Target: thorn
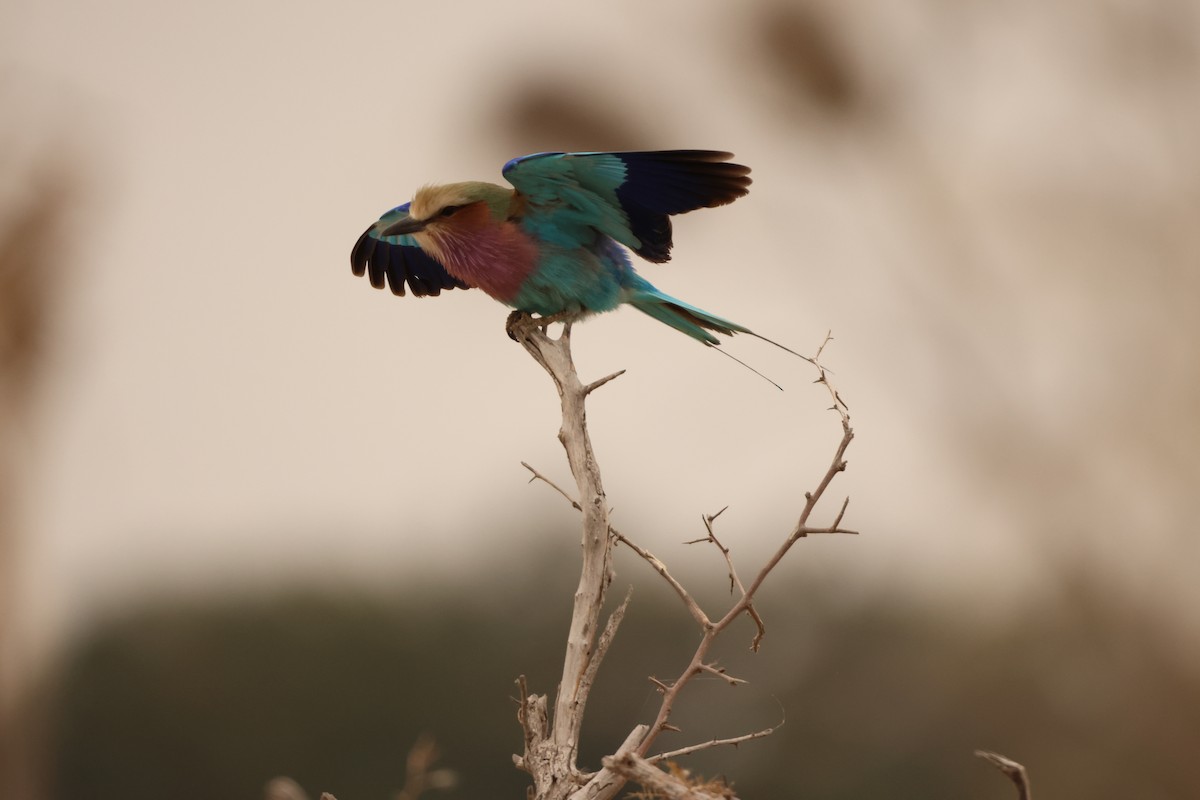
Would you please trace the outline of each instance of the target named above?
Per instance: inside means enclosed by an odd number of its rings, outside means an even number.
[[[667,731],[677,732],[681,732],[682,729],[672,724],[664,722],[660,727],[660,730]]]
[[[731,686],[737,687],[737,685],[747,683],[746,680],[729,675],[725,669],[716,665],[715,663],[710,663],[706,664],[701,664],[696,671],[698,673],[704,671],[708,672],[725,681]]]

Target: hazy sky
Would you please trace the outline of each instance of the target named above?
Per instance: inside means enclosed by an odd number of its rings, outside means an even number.
[[[810,353],[832,328],[828,358],[859,433],[833,495],[853,495],[848,522],[867,536],[805,543],[795,558],[825,562],[851,594],[896,585],[963,600],[1042,590],[1062,561],[1077,558],[1146,593],[1186,591],[1180,556],[1197,563],[1190,518],[1197,477],[1197,196],[1196,34],[1172,33],[1177,18],[1078,2],[993,16],[982,3],[963,8],[817,5],[851,66],[861,104],[839,118],[804,100],[764,50],[760,3],[610,3],[601,12],[554,3],[88,3],[12,2],[0,14],[0,74],[9,99],[0,130],[35,162],[64,152],[86,172],[83,212],[63,243],[61,318],[39,416],[26,515],[25,577],[30,618],[54,632],[101,604],[149,589],[346,578],[376,582],[462,571],[539,545],[543,517],[574,542],[571,512],[544,487],[526,487],[522,459],[570,483],[557,441],[556,399],[549,381],[502,331],[507,310],[479,293],[453,292],[436,299],[392,298],[349,274],[348,249],[365,226],[424,182],[499,178],[499,166],[517,154],[586,143],[523,140],[504,115],[525,84],[563,86],[573,102],[645,139],[633,146],[727,148],[754,169],[752,194],[732,206],[679,218],[673,263],[643,270],[660,288]],[[786,386],[782,394],[728,360],[628,309],[578,328],[576,358],[585,377],[630,371],[592,400],[590,421],[617,525],[672,563],[694,557],[675,544],[697,534],[699,515],[727,505],[726,539],[748,566],[782,539],[831,455],[840,430],[807,366],[749,338],[729,348]],[[619,579],[651,580],[628,564]]]

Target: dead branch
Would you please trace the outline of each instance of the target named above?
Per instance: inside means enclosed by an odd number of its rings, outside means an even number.
[[[630,540],[615,529],[610,527],[610,531],[616,539],[627,546],[642,558],[665,579],[680,598],[691,615],[702,628],[708,629],[713,625],[705,613],[678,580],[671,575],[665,564],[651,553]]]
[[[744,742],[768,736],[774,733],[783,723],[778,725],[739,736],[712,740],[647,757],[646,761],[650,763],[657,763],[664,760],[672,759],[711,748],[722,746],[737,746]]]
[[[655,767],[650,762],[633,752],[627,752],[602,759],[606,769],[611,770],[622,777],[638,784],[646,790],[645,796],[673,800],[737,800],[729,788],[721,785],[719,794],[713,791],[712,787],[704,785],[692,785],[683,776],[666,772]]]
[[[585,686],[585,691],[590,691],[590,687],[594,682],[597,671],[606,654],[626,611],[632,596],[632,586],[630,586],[622,603],[611,613],[603,631],[598,639],[594,656],[587,665],[583,679]]]
[[[530,482],[537,480],[541,480],[560,494],[577,510],[582,511],[582,508],[577,501],[573,498],[564,490],[544,475],[527,463],[522,460],[521,465],[531,472],[533,477],[531,477]]]
[[[606,765],[604,768],[594,775],[587,784],[570,796],[569,800],[595,800],[601,797],[613,797],[626,780]],[[613,756],[619,758],[632,752],[638,745],[648,730],[648,726],[642,724],[634,727]]]
[[[575,766],[584,711],[594,675],[624,611],[624,603],[613,615],[606,630],[607,635],[597,647],[596,637],[606,590],[611,579],[611,544],[608,510],[599,469],[586,426],[585,400],[590,393],[621,374],[615,373],[585,386],[579,379],[572,360],[570,347],[571,321],[565,321],[562,334],[556,340],[545,333],[550,320],[534,320],[528,315],[516,311],[509,318],[508,331],[550,375],[561,399],[562,421],[559,433],[576,484],[579,500],[571,502],[583,512],[582,569],[575,597],[562,675],[555,700],[552,721],[547,721],[545,697],[525,696],[519,714],[526,735],[526,753],[517,762],[532,775],[538,800],[565,799],[588,780]],[[553,484],[530,468],[536,477]]]
[[[757,625],[750,649],[757,650],[765,633],[765,624],[754,606],[754,598],[769,575],[798,540],[817,533],[858,533],[841,525],[850,500],[845,498],[831,525],[810,525],[811,515],[836,476],[846,469],[845,453],[854,436],[847,407],[818,359],[831,339],[828,334],[811,361],[819,372],[817,382],[826,385],[844,432],[830,464],[814,489],[805,493],[805,502],[796,525],[748,586],[742,585],[729,550],[716,535],[713,523],[724,510],[702,517],[708,535],[698,541],[710,541],[725,558],[731,589],[741,595],[720,619],[713,621],[661,560],[614,529],[610,523],[600,476],[586,428],[584,401],[590,392],[621,374],[615,373],[585,386],[578,380],[570,354],[570,321],[558,339],[547,337],[543,323],[517,313],[510,317],[509,331],[551,376],[562,400],[563,421],[560,434],[578,490],[579,501],[524,461],[534,480],[542,480],[583,514],[583,569],[577,591],[562,679],[555,705],[553,723],[547,719],[546,697],[526,694],[522,678],[519,718],[525,732],[526,754],[513,760],[534,777],[536,800],[609,800],[619,791],[625,778],[636,781],[652,796],[702,800],[733,795],[729,793],[718,795],[656,768],[646,756],[659,733],[680,730],[669,721],[677,697],[696,675],[709,672],[734,686],[745,681],[728,675],[707,658],[715,639],[744,613]],[[604,759],[604,769],[594,775],[584,775],[575,764],[584,706],[595,675],[630,598],[613,613],[598,644],[594,638],[607,585],[611,579],[611,548],[615,540],[627,545],[672,586],[703,634],[687,666],[673,682],[650,678],[663,697],[652,726],[637,725],[615,756]],[[772,728],[742,736],[696,744],[654,757],[655,761],[724,744],[734,745],[771,734]]]
[[[980,750],[976,750],[975,755],[986,760],[1007,776],[1017,788],[1018,800],[1031,800],[1031,791],[1030,784],[1025,767],[1019,763],[995,752]]]

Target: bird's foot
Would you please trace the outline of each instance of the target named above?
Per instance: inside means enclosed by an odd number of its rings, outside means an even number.
[[[565,324],[569,324],[580,316],[579,312],[575,311],[563,311],[550,315],[543,315],[533,320],[535,325],[545,332],[551,324],[561,322]]]
[[[518,341],[521,333],[536,329],[545,334],[550,325],[558,322],[562,322],[568,325],[580,315],[575,311],[564,311],[549,315],[535,317],[528,312],[517,310],[510,313],[506,322],[506,331],[511,339]]]
[[[514,341],[520,341],[519,334],[528,331],[533,325],[534,320],[531,315],[524,311],[516,310],[511,312],[506,321],[506,331],[510,339]]]

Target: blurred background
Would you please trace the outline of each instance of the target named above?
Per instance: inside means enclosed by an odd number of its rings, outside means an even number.
[[[1200,796],[1193,758],[1200,735],[1200,312],[1200,5],[1189,0],[1017,2],[621,2],[589,7],[546,3],[342,3],[11,0],[0,8],[0,790],[3,798],[257,798],[276,774],[347,800],[390,797],[403,784],[405,753],[422,732],[434,737],[459,782],[444,798],[521,797],[513,679],[525,672],[534,691],[553,691],[576,573],[575,513],[545,486],[527,484],[521,459],[568,485],[551,383],[502,329],[507,310],[477,292],[397,299],[350,275],[348,251],[363,228],[426,182],[496,179],[509,157],[543,150],[725,148],[754,169],[752,194],[734,205],[678,218],[673,262],[643,270],[662,289],[809,353],[833,330],[826,356],[858,434],[825,511],[852,495],[847,523],[864,535],[802,541],[761,596],[768,639],[752,657],[749,625],[731,632],[720,657],[748,686],[699,681],[685,696],[668,748],[787,722],[773,738],[686,759],[689,770],[728,777],[744,797],[1012,797],[1012,786],[971,752],[989,747],[1024,763],[1045,796],[1183,798]],[[702,535],[700,516],[730,505],[717,528],[746,575],[780,543],[833,453],[841,430],[808,366],[748,337],[728,348],[785,386],[782,394],[728,360],[628,309],[577,328],[575,354],[584,378],[629,370],[592,399],[590,421],[617,527],[664,559],[713,612],[729,601],[717,553],[681,542]],[[684,611],[648,567],[620,551],[614,595],[635,586],[633,606],[592,699],[581,760],[590,767],[658,707],[646,675],[675,676],[697,640]]]

